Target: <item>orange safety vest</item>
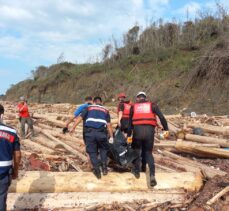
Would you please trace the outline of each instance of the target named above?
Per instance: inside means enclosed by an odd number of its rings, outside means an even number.
[[[130,113],[131,103],[124,103],[124,108],[122,118],[129,118]]]
[[[152,103],[150,102],[144,102],[140,103],[135,103],[133,106],[133,114],[132,121],[133,125],[148,125],[157,126],[156,114],[152,112]]]

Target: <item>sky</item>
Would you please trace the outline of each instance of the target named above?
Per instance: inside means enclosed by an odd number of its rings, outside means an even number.
[[[199,11],[204,8],[215,9],[215,0],[129,0],[37,0],[33,1],[29,0],[0,0],[0,94],[4,94],[10,86],[30,77],[31,77],[31,71],[42,65],[48,66],[57,63],[57,58],[63,53],[65,61],[76,63],[93,62],[100,58],[102,50],[105,44],[111,41],[112,36],[121,41],[123,35],[133,26],[137,23],[143,29],[152,22],[162,18],[167,21],[174,19],[181,22],[187,18],[187,11],[190,18],[194,18]],[[229,0],[222,0],[220,1],[228,10],[229,6]]]

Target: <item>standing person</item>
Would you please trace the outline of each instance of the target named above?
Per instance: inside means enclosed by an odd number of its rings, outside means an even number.
[[[20,102],[18,104],[19,120],[20,120],[21,128],[21,134],[22,138],[25,138],[25,124],[27,123],[29,128],[31,132],[31,135],[34,136],[33,121],[31,117],[30,116],[28,106],[26,101],[24,97],[20,97]]]
[[[16,130],[3,124],[2,122],[3,120],[4,108],[0,103],[0,211],[6,211],[6,206],[7,194],[9,186],[11,181],[11,176],[15,180],[18,176],[18,170],[21,158],[20,147],[19,139],[16,133]]]
[[[132,171],[136,178],[140,178],[141,156],[141,150],[143,158],[149,166],[150,172],[150,186],[152,187],[157,184],[155,177],[155,168],[154,159],[152,153],[154,142],[154,135],[156,124],[157,126],[156,114],[159,118],[164,130],[168,132],[168,125],[166,120],[162,113],[157,105],[149,101],[147,101],[145,92],[139,92],[136,97],[136,103],[134,103],[130,110],[130,125],[128,131],[128,139],[130,139],[133,128],[133,135],[132,148],[139,151],[139,155],[137,159],[133,161],[134,166]]]
[[[93,100],[91,96],[89,96],[85,98],[85,103],[81,105],[75,110],[74,115],[74,116],[70,118],[67,122],[65,128],[64,126],[63,130],[64,135],[67,131],[68,133],[68,128],[71,122],[73,122],[75,118],[76,118],[81,114],[83,110],[87,108],[87,107],[93,103]],[[84,130],[83,132],[83,140],[84,138]]]
[[[130,112],[131,104],[130,100],[127,100],[126,97],[125,93],[120,93],[118,96],[119,103],[118,106],[118,125],[122,132],[127,133],[129,124],[129,116]]]
[[[101,179],[101,174],[100,167],[102,167],[102,171],[103,175],[107,175],[108,172],[107,167],[107,154],[109,149],[108,138],[108,132],[110,137],[109,142],[113,142],[113,133],[110,121],[110,116],[109,112],[102,104],[102,99],[99,97],[94,97],[94,105],[90,105],[84,110],[83,110],[79,117],[76,119],[74,124],[70,132],[73,133],[77,125],[83,120],[85,121],[84,127],[85,135],[86,152],[89,154],[90,160],[93,167],[93,172],[98,179]],[[99,160],[98,155],[100,158]]]

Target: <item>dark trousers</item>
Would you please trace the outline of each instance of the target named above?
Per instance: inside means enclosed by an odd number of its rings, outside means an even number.
[[[120,124],[121,122],[121,128],[120,128],[122,132],[127,133],[129,125],[129,118],[122,118]]]
[[[154,133],[155,129],[153,126],[149,125],[136,125],[138,126],[134,126],[132,148],[137,150],[138,151],[138,155],[137,159],[135,159],[133,163],[134,165],[134,171],[139,172],[141,167],[141,156],[142,158],[143,165],[145,165],[147,163],[149,165],[150,173],[151,175],[155,175],[155,168],[154,159],[152,153],[154,142]]]
[[[7,175],[2,178],[0,178],[0,211],[6,211],[6,207],[7,193],[10,183],[10,177],[11,176]]]
[[[21,133],[22,137],[25,137],[25,124],[27,123],[30,130],[31,130],[32,136],[34,135],[33,123],[33,119],[32,121],[31,117],[26,117],[28,118],[21,118],[20,122],[21,124]]]
[[[100,131],[96,129],[87,129],[85,130],[85,134],[86,152],[89,154],[90,160],[93,166],[93,168],[100,168],[98,167],[102,164],[100,163],[107,163],[107,154],[109,149],[109,145],[108,141],[107,132],[105,131]],[[100,156],[100,160],[99,158]]]

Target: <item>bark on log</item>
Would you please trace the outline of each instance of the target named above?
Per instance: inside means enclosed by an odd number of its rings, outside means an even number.
[[[207,158],[205,157],[212,158],[229,158],[229,151],[227,150],[216,148],[212,148],[202,147],[197,145],[193,143],[185,143],[185,141],[177,141],[175,147],[178,150],[182,152],[185,152],[190,154],[194,154],[195,156],[202,157]]]
[[[135,179],[131,173],[109,173],[109,175],[99,180],[91,173],[87,172],[31,172],[27,171],[24,175],[19,177],[19,180],[13,181],[9,189],[9,192],[26,193],[41,193],[64,192],[105,192],[109,191],[114,192],[137,191],[148,191],[146,175],[142,173],[140,179]],[[156,177],[158,185],[153,189],[170,189],[183,188],[189,191],[197,191],[201,188],[203,183],[201,174],[197,174],[190,172],[184,172],[180,173],[157,173]]]
[[[165,151],[159,151],[159,152],[167,157],[169,157],[175,160],[181,164],[184,164],[196,167],[199,167],[202,171],[204,175],[206,175],[207,178],[212,178],[217,175],[224,176],[227,174],[226,172],[212,168],[206,165],[193,160],[191,160],[187,158],[180,156],[168,151],[164,150]]]
[[[202,136],[190,134],[186,134],[185,137],[186,140],[193,141],[201,143],[217,144],[218,144],[222,147],[229,147],[229,140],[225,139],[216,138],[212,137]]]

